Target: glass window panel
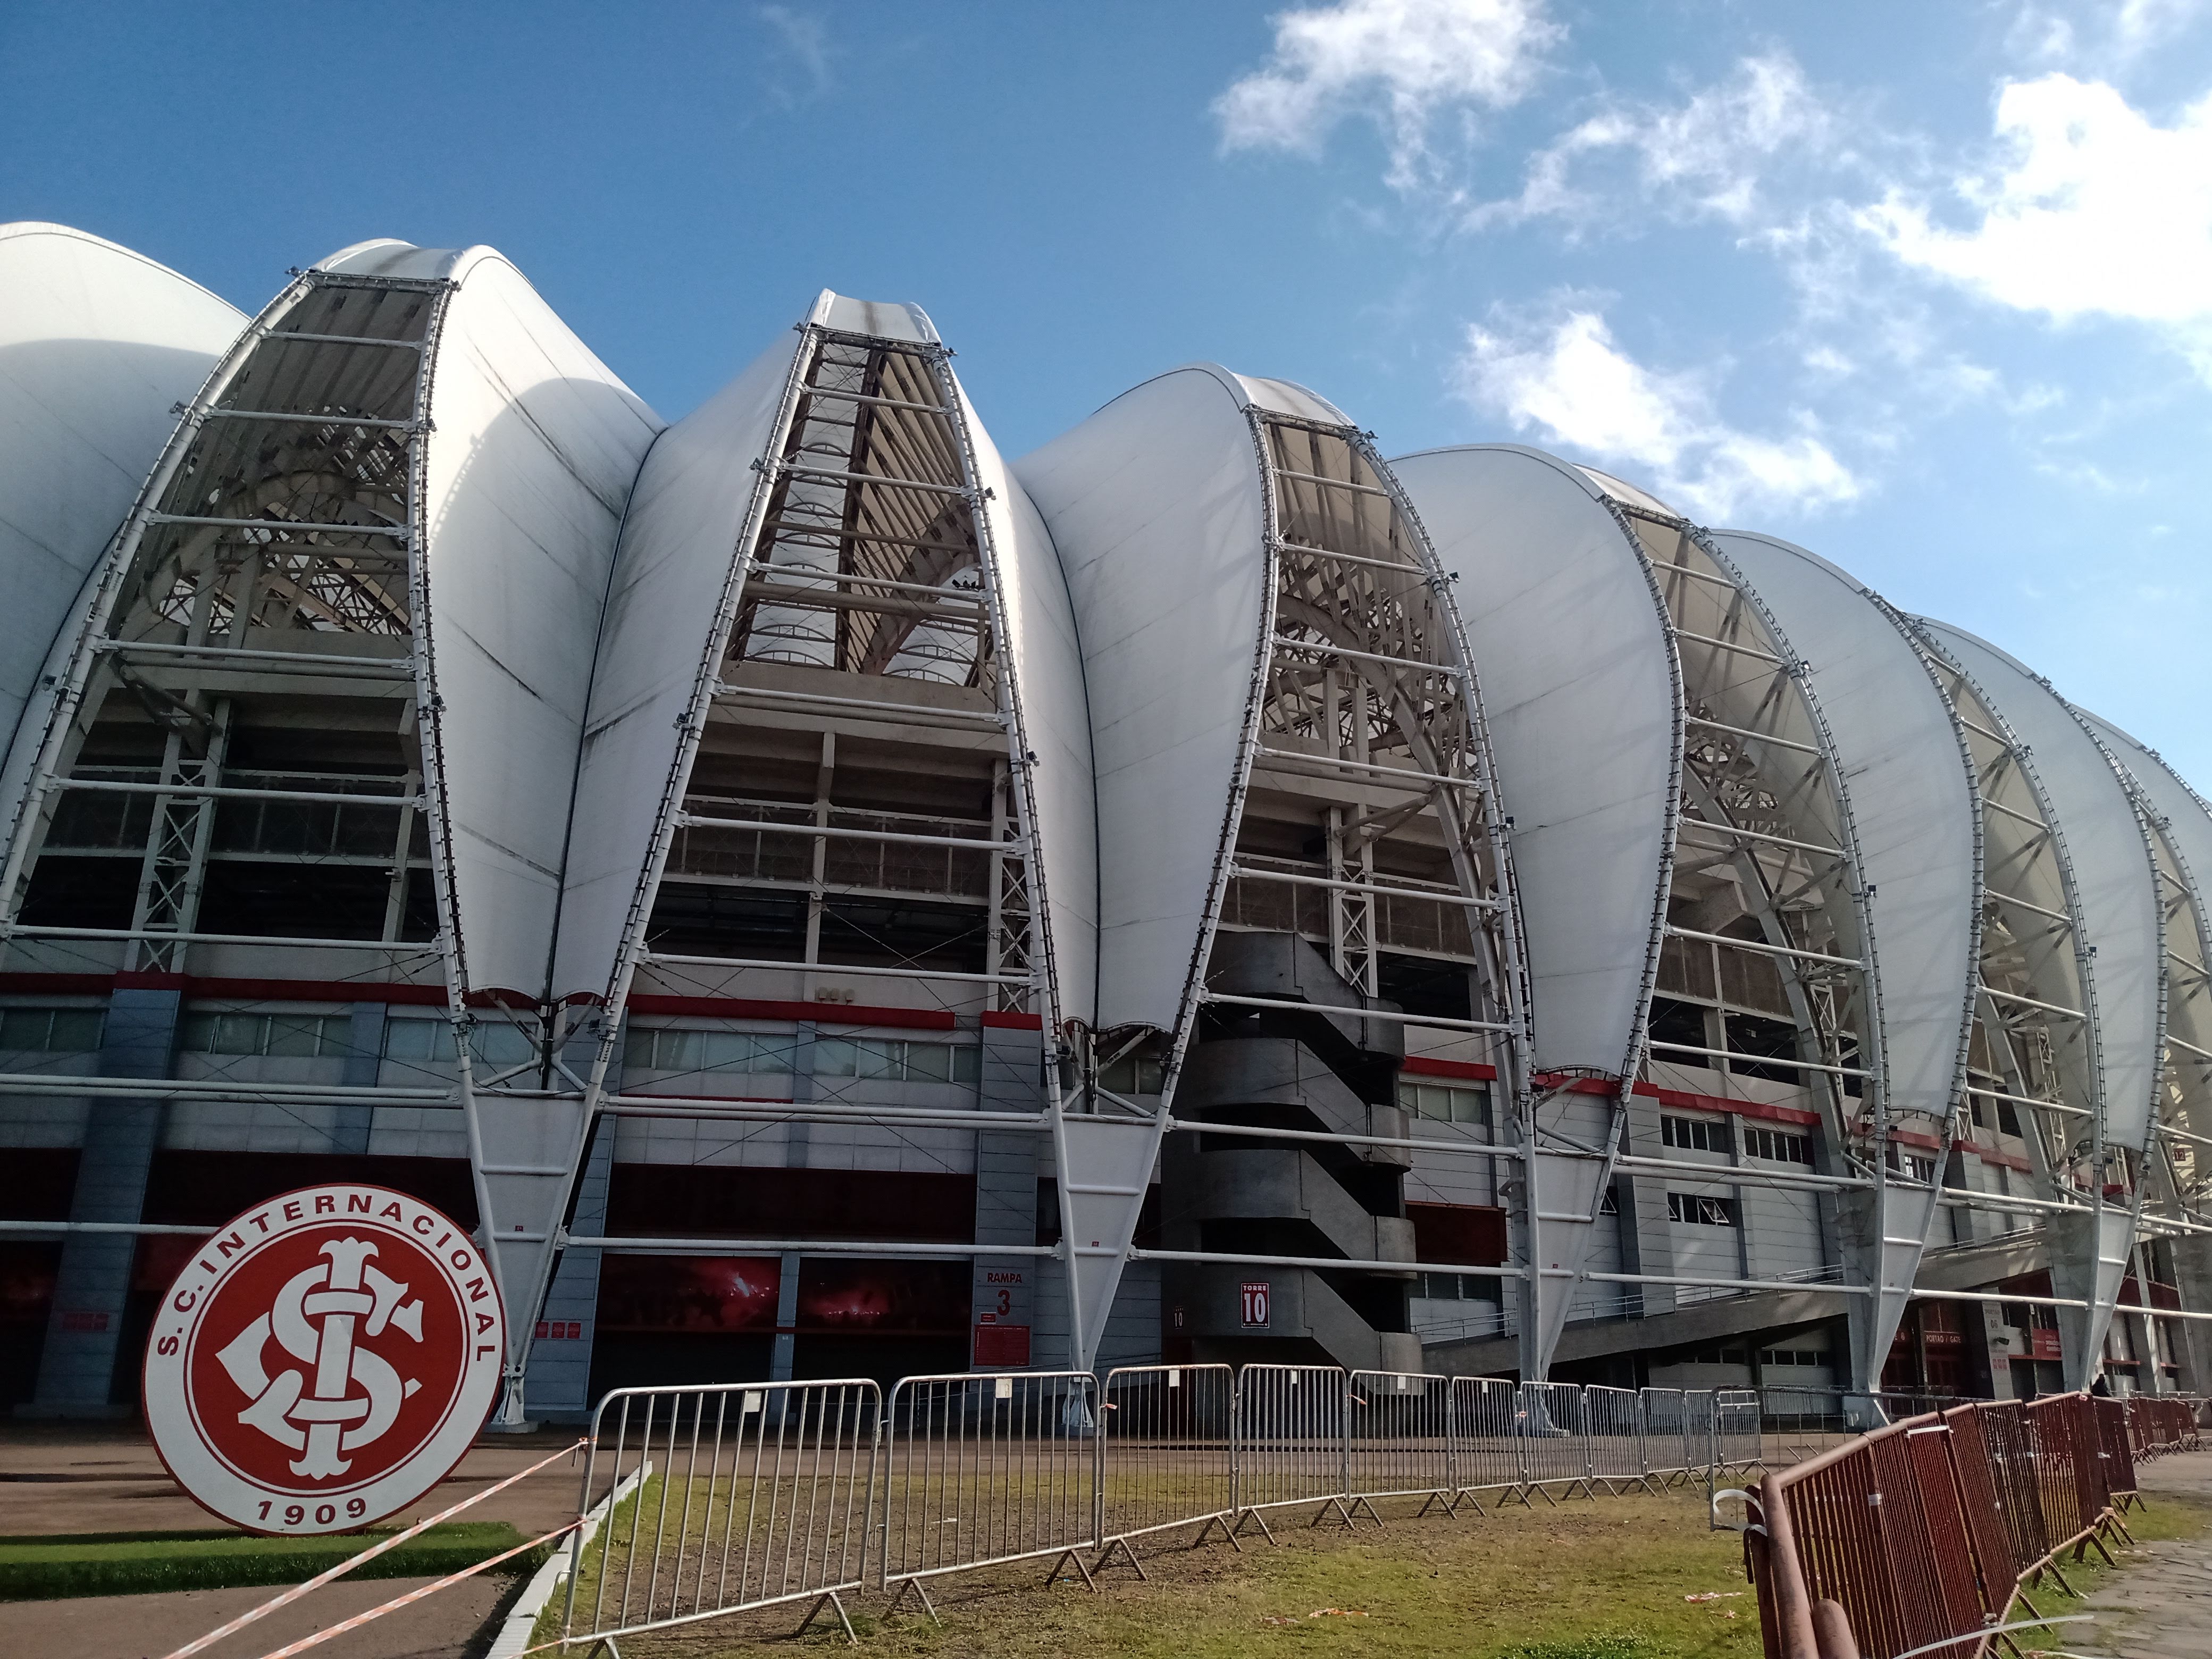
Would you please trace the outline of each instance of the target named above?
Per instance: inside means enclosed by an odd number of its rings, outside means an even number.
[[[215,1017],[210,1046],[210,1052],[234,1054],[257,1054],[264,1051],[266,1017],[256,1014],[222,1013]]]
[[[753,1073],[789,1073],[795,1069],[796,1037],[789,1036],[755,1034],[750,1038],[752,1051],[750,1068]],[[817,1044],[817,1070],[819,1071],[820,1045]]]
[[[862,1041],[856,1043],[857,1073],[861,1079],[897,1080],[902,1074],[902,1052],[906,1045],[896,1042]]]
[[[962,1046],[952,1048],[952,1081],[973,1086],[980,1084],[980,1048]]]
[[[815,1043],[813,1072],[817,1076],[853,1077],[857,1074],[859,1045],[854,1041],[845,1039],[820,1039]]]
[[[424,1062],[449,1057],[450,1048],[445,1036],[449,1028],[441,1020],[425,1018],[399,1018],[386,1021],[384,1055],[392,1060]]]
[[[537,1048],[530,1034],[508,1023],[487,1023],[477,1025],[471,1038],[471,1052],[477,1062],[496,1069],[524,1065],[534,1056]]]
[[[269,1018],[267,1044],[264,1052],[273,1056],[295,1057],[315,1057],[320,1052],[322,1020],[313,1016],[276,1015]]]
[[[48,1033],[52,1016],[50,1011],[43,1009],[12,1008],[0,1012],[0,1048],[16,1050],[43,1050],[47,1047]]]
[[[951,1081],[952,1048],[941,1044],[915,1042],[907,1045],[907,1075],[910,1080]]]
[[[698,1046],[701,1058],[700,1069],[722,1073],[745,1073],[750,1069],[753,1049],[752,1041],[749,1034],[727,1032],[706,1032],[698,1034]]]

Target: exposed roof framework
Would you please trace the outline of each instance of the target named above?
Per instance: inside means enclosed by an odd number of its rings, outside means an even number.
[[[1801,548],[1696,526],[1633,485],[1515,447],[1442,451],[1388,466],[1345,414],[1300,387],[1198,366],[1141,385],[1012,471],[994,451],[925,314],[831,295],[702,410],[666,431],[495,254],[366,242],[298,275],[253,323],[125,249],[36,225],[0,228],[1,339],[28,368],[0,368],[0,582],[21,623],[0,665],[9,836],[0,872],[0,966],[441,986],[458,1035],[454,1079],[403,1094],[464,1109],[480,1205],[510,1297],[541,1295],[592,1122],[603,1115],[760,1115],[780,1103],[626,1096],[610,1080],[633,994],[805,1003],[849,980],[1026,1030],[1053,1053],[1041,1109],[1000,1115],[1054,1141],[1078,1360],[1094,1358],[1164,1137],[1201,1126],[1175,1106],[1194,1042],[1242,1030],[1401,1031],[1498,1084],[1501,1135],[1481,1146],[1510,1211],[1523,1370],[1541,1374],[1571,1315],[1763,1285],[1701,1268],[1605,1273],[1589,1266],[1607,1202],[1685,1165],[1632,1139],[1637,1093],[1697,1087],[1818,1115],[1820,1169],[1730,1168],[1728,1184],[1815,1194],[1868,1384],[1948,1217],[1962,1249],[2033,1226],[2049,1241],[2073,1384],[2089,1381],[2145,1242],[2203,1234],[2212,1106],[2212,812],[2154,756],[1984,641],[1892,607]],[[1254,986],[1237,933],[1304,939],[1332,988]],[[1340,1252],[1344,1273],[1403,1279],[1402,1217],[1374,1216],[1372,1261]],[[1205,1133],[1372,1147],[1395,1132],[1280,1130],[1213,1117]],[[518,1027],[533,1057],[492,1069],[471,1052],[478,1022]],[[1218,1249],[1166,1255],[1206,1270],[1307,1258]],[[1163,1068],[1157,1097],[1108,1084],[1114,1065],[1139,1054]],[[37,358],[69,336],[103,344],[96,369]],[[270,1099],[359,1102],[362,1091],[285,1084]]]
[[[9,769],[0,773],[0,797],[12,801],[47,710],[40,691],[61,679],[66,663],[50,655],[86,582],[173,429],[175,405],[191,397],[228,348],[246,319],[223,301],[155,262],[99,238],[56,224],[0,225],[0,605],[11,623],[0,643],[0,729],[8,738]]]
[[[1975,963],[1982,943],[1982,806],[1972,775],[1966,731],[1930,667],[1887,607],[1840,571],[1802,550],[1767,537],[1723,532],[1711,538],[1742,581],[1800,641],[1818,641],[1812,659],[1797,666],[1815,694],[1849,793],[1867,919],[1879,940],[1878,1018],[1883,1036],[1881,1089],[1845,1106],[1860,1141],[1844,1143],[1846,1166],[1868,1186],[1838,1194],[1839,1244],[1848,1275],[1878,1293],[1850,1304],[1855,1371],[1869,1376],[1881,1372],[1942,1212],[1939,1180],[1912,1179],[1917,1164],[1939,1173],[1962,1131],[1972,1033]]]
[[[1366,1023],[1410,1020],[1453,1035],[1470,1060],[1495,1067],[1516,1122],[1526,1109],[1526,989],[1508,854],[1474,667],[1419,518],[1370,441],[1340,412],[1300,388],[1201,365],[1146,382],[1022,465],[1069,574],[1092,705],[1129,711],[1098,725],[1102,948],[1098,1034],[1081,1057],[1081,1126],[1124,1191],[1140,1190],[1164,1135],[1176,1127],[1219,1137],[1273,1132],[1174,1116],[1178,1087],[1202,1018],[1220,1037],[1273,1024],[1306,994],[1288,986],[1245,988],[1216,952],[1221,935],[1248,928],[1310,939]],[[1272,1259],[1218,1249],[1133,1252],[1133,1208],[1110,1231],[1078,1224],[1077,1263],[1096,1263],[1083,1294],[1109,1299],[1122,1261],[1146,1255],[1210,1270]],[[1412,957],[1459,981],[1465,1006],[1455,1013],[1395,1012],[1389,976]],[[1101,1064],[1137,1045],[1159,1055],[1164,1078],[1156,1102],[1125,1098],[1100,1083]],[[1346,1273],[1395,1270],[1392,1260],[1360,1260],[1336,1246]],[[1349,1143],[1359,1135],[1316,1128],[1304,1141]],[[1220,653],[1221,639],[1251,639],[1251,656]]]
[[[1064,999],[1052,941],[1070,951],[1077,993],[1088,1005],[1089,749],[1066,601],[1042,527],[975,422],[934,329],[921,311],[823,295],[791,346],[773,349],[706,408],[671,430],[641,474],[600,652],[580,787],[580,833],[556,975],[566,985],[608,972],[593,1000],[622,1007],[635,993],[761,1000],[813,998],[826,983],[887,979],[921,988],[937,1006],[1057,1030]],[[590,1109],[617,1115],[729,1115],[744,1108],[621,1092],[610,1082],[620,1027],[605,1023],[590,1079]],[[671,616],[702,620],[688,676],[666,648]],[[1039,1114],[992,1125],[1048,1133],[1069,1158],[1056,1097]],[[797,1104],[750,1116],[866,1122],[866,1112]],[[937,811],[887,810],[872,802],[889,789]]]
[[[536,613],[510,603],[511,582],[604,589],[622,501],[658,422],[571,336],[497,255],[372,242],[301,273],[240,336],[188,407],[71,622],[64,686],[26,770],[0,890],[8,966],[191,972],[236,979],[395,980],[442,986],[455,1029],[455,1077],[386,1094],[463,1109],[478,1202],[502,1291],[526,1300],[544,1272],[581,1139],[580,1090],[563,1087],[560,1027],[540,1004],[555,895],[540,873],[558,865],[582,700],[554,677],[588,651],[597,617],[558,605]],[[480,1066],[472,1033],[480,1019],[520,1026],[534,1058],[524,1066]],[[361,1091],[301,1083],[276,1092],[301,1104],[356,1104]],[[527,1321],[516,1322],[508,1368],[518,1390]]]

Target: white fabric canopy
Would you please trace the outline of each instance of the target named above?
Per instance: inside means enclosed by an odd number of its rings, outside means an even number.
[[[794,334],[772,346],[706,404],[661,434],[644,461],[630,500],[592,674],[552,982],[553,995],[619,995],[617,953],[626,918],[646,872],[682,742],[681,728],[701,677],[716,671],[737,578],[734,569],[759,474],[754,468],[770,447],[801,339]]]
[[[64,630],[87,580],[177,426],[173,404],[192,398],[247,321],[234,307],[164,266],[121,246],[64,226],[24,222],[0,226],[0,741],[7,753],[0,806],[10,817],[44,731],[45,702],[30,708],[41,674],[61,672],[73,641]]]
[[[1939,644],[1969,671],[2028,747],[2057,817],[2070,866],[2087,945],[2106,1139],[2108,1145],[2138,1151],[2147,1144],[2163,1038],[2161,917],[2145,824],[2105,753],[2051,687],[2006,653],[1949,625],[1922,619]]]
[[[1648,1000],[1665,907],[1677,804],[1673,774],[1680,741],[1680,698],[1667,623],[1630,537],[1581,470],[1529,448],[1486,445],[1411,455],[1392,462],[1448,571],[1480,683],[1510,839],[1531,988],[1534,1069],[1622,1074]]]
[[[562,322],[510,263],[490,249],[431,250],[376,242],[335,257],[323,268],[368,275],[441,278],[456,284],[436,343],[422,516],[428,539],[419,551],[429,607],[416,625],[416,646],[439,701],[424,720],[444,752],[445,823],[467,991],[519,990],[534,1003],[547,983],[567,833],[596,641],[622,519],[641,462],[662,422]]]
[[[1264,534],[1264,483],[1243,401],[1249,394],[1234,376],[1205,367],[1176,370],[1139,386],[1014,466],[1042,518],[1066,575],[1089,699],[1098,815],[1097,1000],[1095,1010],[1067,1009],[1103,1029],[1129,1024],[1176,1030],[1192,988],[1218,858],[1234,829],[1229,817],[1242,781],[1239,759],[1253,706],[1257,662],[1271,611]]]
[[[1773,538],[1723,530],[1711,538],[1764,604],[1807,665],[1806,678],[1825,719],[1848,793],[1860,875],[1866,887],[1888,1119],[1930,1118],[1918,1130],[1946,1137],[1964,1090],[1978,967],[1981,865],[1976,789],[1957,716],[1913,642],[1859,582],[1816,555]],[[1852,1306],[1856,1376],[1876,1380],[1905,1310],[1936,1209],[1932,1192],[1884,1183],[1872,1194],[1844,1194],[1841,1204],[1848,1279],[1877,1289],[1872,1306]]]
[[[1633,1078],[1664,924],[1679,799],[1676,765],[1682,740],[1680,674],[1663,610],[1629,532],[1600,493],[1612,481],[1519,446],[1480,446],[1421,453],[1392,462],[1449,574],[1482,689],[1501,807],[1507,816],[1528,976],[1535,1070]],[[1540,1267],[1577,1274],[1585,1267],[1607,1164],[1535,1152],[1517,1219]],[[1545,1277],[1530,1285],[1535,1316],[1523,1313],[1523,1370],[1540,1378],[1563,1332],[1577,1281]],[[1595,1144],[1618,1142],[1619,1097]]]

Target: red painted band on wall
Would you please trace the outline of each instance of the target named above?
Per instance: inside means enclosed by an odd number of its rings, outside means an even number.
[[[146,972],[100,975],[0,972],[0,995],[107,995],[118,988],[179,989],[186,998],[249,1001],[363,1002],[443,1006],[448,1000],[444,986],[387,982],[216,978]]]
[[[957,1016],[946,1011],[780,1000],[762,1000],[647,994],[629,996],[626,1006],[633,1013],[814,1023],[823,1025],[865,1026],[943,1030],[957,1030]]]

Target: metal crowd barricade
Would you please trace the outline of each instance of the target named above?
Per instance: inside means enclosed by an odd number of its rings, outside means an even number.
[[[1876,1659],[1943,1651],[1984,1653],[2003,1632],[2045,1624],[2022,1591],[2047,1571],[2066,1584],[2056,1558],[2065,1550],[2104,1549],[2102,1533],[2120,1528],[2115,1499],[2135,1483],[2119,1403],[2079,1394],[2021,1402],[1978,1402],[1891,1425],[1764,1479],[1758,1500],[1761,1523],[1746,1533],[1768,1654],[1845,1651]],[[2008,1623],[2017,1605],[2029,1615],[2025,1626]]]
[[[2202,1402],[2185,1397],[2148,1397],[2138,1395],[2117,1403],[2124,1410],[2127,1437],[2131,1455],[2139,1459],[2164,1455],[2172,1451],[2194,1449],[2197,1442],[2199,1413]]]
[[[1436,1506],[1449,1515],[1456,1503],[1452,1435],[1452,1379],[1440,1375],[1360,1371],[1350,1375],[1346,1406],[1346,1493],[1352,1513],[1364,1510],[1380,1525],[1373,1498],[1422,1496],[1421,1515]]]
[[[882,1395],[872,1379],[630,1389],[609,1393],[593,1413],[579,1516],[611,1492],[617,1493],[592,1549],[585,1550],[580,1528],[571,1548],[562,1640],[597,1646],[629,1634],[812,1597],[802,1632],[828,1607],[852,1637],[842,1596],[865,1583]]]
[[[1551,1502],[1556,1501],[1546,1488],[1549,1483],[1562,1483],[1561,1497],[1577,1490],[1594,1498],[1584,1412],[1584,1391],[1576,1385],[1545,1382],[1525,1382],[1521,1385],[1518,1424],[1527,1486]]]
[[[1650,1486],[1640,1396],[1637,1390],[1594,1385],[1584,1389],[1583,1415],[1590,1479],[1613,1496],[1636,1486]]]
[[[1103,1550],[1092,1568],[1097,1571],[1118,1553],[1143,1577],[1144,1571],[1130,1540],[1197,1522],[1200,1528],[1192,1545],[1203,1541],[1217,1523],[1234,1543],[1235,1473],[1231,1432],[1237,1388],[1235,1372],[1226,1364],[1188,1366],[1151,1365],[1114,1369],[1105,1377],[1098,1432],[1097,1534]]]
[[[1647,1388],[1640,1391],[1648,1475],[1657,1478],[1663,1489],[1705,1470],[1711,1406],[1711,1392],[1668,1388]],[[1693,1438],[1692,1409],[1699,1410]],[[1692,1401],[1703,1402],[1694,1408]]]
[[[1273,1540],[1263,1510],[1306,1504],[1316,1504],[1315,1524],[1333,1511],[1348,1526],[1346,1424],[1346,1376],[1340,1367],[1248,1364],[1238,1372],[1233,1432],[1237,1512],[1232,1535],[1250,1518]]]
[[[1079,1552],[1097,1546],[1096,1377],[1080,1370],[910,1376],[896,1382],[886,1411],[880,1588],[896,1590],[887,1611],[898,1607],[910,1588],[934,1618],[925,1581],[942,1574],[1048,1556],[1055,1558],[1047,1580],[1071,1560],[1087,1585],[1091,1579]]]
[[[1451,1380],[1450,1403],[1455,1498],[1474,1503],[1478,1513],[1482,1513],[1476,1494],[1489,1492],[1527,1504],[1527,1481],[1519,1425],[1519,1396],[1516,1384],[1500,1378],[1460,1377]]]
[[[1761,1400],[1755,1390],[1715,1390],[1708,1470],[1714,1477],[1729,1470],[1746,1471],[1763,1465]]]

